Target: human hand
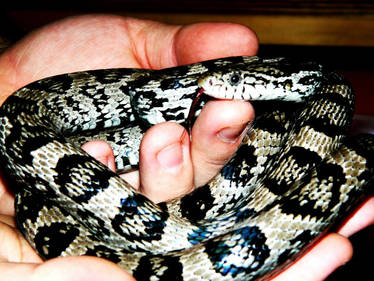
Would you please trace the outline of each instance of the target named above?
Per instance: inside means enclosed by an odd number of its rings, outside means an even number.
[[[257,47],[257,39],[249,29],[241,26],[229,24],[206,24],[181,27],[164,25],[156,23],[110,16],[86,16],[66,20],[46,27],[31,34],[15,45],[0,57],[0,75],[3,99],[17,89],[37,79],[61,73],[90,69],[122,67],[163,68],[218,57],[243,54],[248,55],[255,54]],[[167,198],[154,198],[160,194],[175,196],[189,191],[195,184],[199,185],[209,174],[216,173],[240,142],[238,129],[244,127],[253,115],[252,109],[248,103],[240,102],[228,102],[222,110],[222,105],[211,103],[204,112],[205,117],[199,119],[193,129],[194,139],[203,141],[189,143],[189,138],[180,139],[183,128],[176,124],[168,123],[156,126],[147,133],[142,143],[141,164],[141,179],[135,175],[135,180],[127,179],[139,187],[141,182],[142,191],[152,199],[159,201]],[[64,280],[70,280],[73,275],[76,281],[80,278],[101,279],[103,275],[107,278],[115,279],[117,275],[124,281],[124,270],[113,270],[113,265],[105,261],[88,257],[61,259],[56,259],[37,265],[41,261],[25,241],[14,229],[14,217],[13,198],[3,184],[2,191],[0,212],[4,215],[0,234],[7,243],[2,248],[3,269],[0,279],[15,280],[28,278],[42,280],[46,279],[53,274]],[[84,146],[95,155],[97,146],[104,146],[97,158],[106,162],[106,156],[102,157],[106,145],[95,142]],[[223,142],[215,136],[223,128],[232,128],[234,123],[238,128],[221,134],[221,138],[226,138],[227,142]],[[170,190],[157,190],[151,194],[155,186],[166,186],[162,183],[167,183]],[[196,173],[192,176],[194,168],[190,156],[190,147],[196,170],[202,169],[205,173]],[[225,119],[214,118],[226,111],[229,116]],[[207,148],[214,149],[213,155]],[[156,183],[151,180],[159,179]],[[161,165],[157,162],[161,159]]]
[[[0,85],[3,95],[1,100],[18,88],[34,80],[60,73],[99,68],[128,67],[161,68],[219,57],[234,55],[251,55],[256,52],[257,42],[252,32],[243,27],[229,24],[207,24],[187,26],[183,28],[110,16],[87,16],[67,20],[51,25],[28,36],[0,57]],[[190,145],[188,138],[180,140],[182,128],[174,124],[161,124],[148,132],[142,145],[140,179],[136,174],[130,181],[154,201],[161,201],[187,192],[195,186],[205,182],[218,171],[225,161],[235,150],[240,140],[236,138],[242,127],[253,118],[253,109],[245,102],[216,102],[207,105],[193,129],[193,140]],[[0,256],[4,262],[0,265],[0,280],[45,280],[52,278],[59,280],[103,279],[108,280],[132,280],[131,276],[109,262],[91,257],[75,257],[64,259],[59,258],[43,263],[14,228],[14,217],[13,199],[4,184],[0,186],[0,209],[3,223],[0,227],[0,236],[3,242],[0,248]],[[284,273],[279,278],[290,272],[286,280],[300,280],[300,272],[310,272],[309,278],[321,278],[310,265],[312,263],[320,267],[318,271],[326,275],[350,257],[349,242],[340,236],[333,235],[323,240],[327,246],[322,243],[315,247],[313,251],[322,245],[329,247],[339,245],[338,249],[334,248],[333,262],[321,261],[321,252],[314,257],[309,254]],[[226,137],[234,137],[234,141],[224,142],[216,137],[221,128],[232,128],[232,124],[238,125]],[[105,162],[112,162],[108,146],[95,156]],[[164,148],[166,151],[164,160],[167,168],[161,167],[157,157]],[[105,147],[105,144],[92,143],[85,148],[95,155],[97,146]],[[307,270],[302,265],[302,261],[311,256],[312,262],[307,262]],[[170,189],[160,190],[158,186],[164,187],[167,182]],[[216,116],[226,116],[219,121]],[[161,179],[156,183],[152,182],[155,178]],[[217,155],[216,151],[222,151],[222,155]],[[191,150],[192,159],[188,157]],[[322,254],[326,258],[330,255]],[[373,203],[367,205],[373,207]]]

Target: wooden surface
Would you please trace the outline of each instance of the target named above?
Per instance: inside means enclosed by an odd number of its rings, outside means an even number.
[[[262,44],[267,44],[329,46],[367,46],[374,47],[374,16],[340,15],[298,15],[294,14],[290,15],[262,15],[224,14],[200,14],[178,13],[132,13],[121,13],[124,15],[160,21],[172,24],[186,24],[198,22],[231,22],[243,24],[255,30]]]

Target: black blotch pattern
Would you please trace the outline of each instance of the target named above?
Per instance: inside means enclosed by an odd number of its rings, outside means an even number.
[[[368,174],[373,174],[374,172],[374,136],[370,134],[360,134],[358,135],[353,137],[347,138],[344,142],[345,145],[351,149],[353,149],[358,154],[366,159],[366,166],[368,169],[367,173],[362,174],[364,175],[359,176],[359,179],[366,178],[370,178]]]
[[[31,90],[53,91],[65,91],[65,90],[70,88],[73,81],[72,77],[67,74],[60,74],[62,75],[58,75],[44,79],[37,81],[27,85],[26,87]]]
[[[254,124],[255,127],[258,127],[270,133],[271,134],[275,133],[279,134],[283,134],[286,132],[286,128],[285,128],[283,123],[277,121],[274,117],[264,116],[259,116],[261,117],[255,119]]]
[[[303,248],[303,247],[311,242],[315,237],[316,236],[312,234],[310,230],[304,230],[304,231],[289,241],[290,242],[290,246],[279,255],[278,260],[278,264],[281,265],[288,261],[295,260],[298,256],[297,254],[295,257],[295,250]],[[301,251],[300,254],[302,253]]]
[[[113,218],[112,222],[112,226],[115,231],[125,238],[130,241],[149,241],[147,242],[157,241],[161,239],[163,234],[163,230],[165,226],[165,222],[168,218],[168,213],[162,208],[158,211],[154,210],[152,214],[146,211],[146,205],[147,199],[143,196],[139,194],[135,194],[125,198],[121,199],[121,205],[120,212]],[[140,218],[136,221],[140,221],[142,225],[138,227],[144,230],[144,234],[140,235],[133,233],[128,233],[123,230],[129,222],[129,218],[133,219],[133,218],[138,216]],[[133,224],[128,227],[134,228]],[[144,215],[144,218],[141,217]]]
[[[291,158],[295,160],[299,167],[304,167],[308,165],[315,165],[318,163],[322,160],[318,153],[302,147],[300,147],[294,146],[296,147],[291,147],[287,154],[283,157],[287,158]]]
[[[151,276],[155,275],[153,273],[152,264],[148,257],[142,257],[139,261],[139,263],[136,269],[135,271],[134,269],[133,276],[134,278],[139,281],[142,280],[146,281],[150,280]]]
[[[288,76],[293,73],[303,71],[303,70],[310,71],[321,71],[323,67],[319,64],[315,62],[307,61],[300,59],[290,58],[286,58],[288,59],[283,59],[276,63],[279,70],[281,70],[280,75],[284,76]],[[272,65],[276,65],[273,62]]]
[[[348,129],[349,126],[342,126],[334,124],[332,124],[332,121],[327,116],[321,117],[323,116],[314,117],[316,116],[309,116],[309,118],[308,119],[304,121],[302,126],[309,126],[313,128],[313,130],[320,132],[330,137],[332,137],[340,135],[344,135],[347,133]]]
[[[126,213],[129,216],[139,215],[141,213],[140,212],[139,208],[144,206],[146,201],[146,200],[143,195],[135,194],[126,198],[121,199],[121,211],[122,213]]]
[[[16,211],[17,217],[16,215],[17,222],[21,229],[22,231],[22,225],[28,218],[31,222],[35,223],[37,219],[39,211],[45,206],[45,203],[41,194],[40,196],[36,191],[32,194],[28,191],[24,189],[21,189],[16,195],[15,194],[16,198],[15,202],[22,202],[22,206],[16,203],[15,205]]]
[[[351,86],[350,85],[349,81],[345,80],[345,78],[341,75],[338,73],[334,71],[329,67],[324,66],[323,74],[322,78],[324,83],[332,85],[345,84],[349,86]]]
[[[38,190],[34,187],[40,186],[47,187],[49,186],[49,182],[39,177],[36,177],[32,174],[26,173],[20,178],[16,172],[15,174],[11,167],[6,174],[4,172],[3,176],[8,183],[9,187],[15,194],[24,192],[24,190],[32,190],[37,194]],[[18,155],[19,151],[14,151],[13,147],[9,147],[6,153],[13,157],[13,163],[10,165],[19,164],[17,165],[31,164],[32,160],[32,156],[24,150],[21,151],[26,153]],[[43,196],[51,196],[52,199],[56,194],[51,190],[47,188],[43,193]],[[0,161],[5,167],[10,164],[8,163],[8,158],[4,158],[2,154],[0,154]],[[25,160],[25,163],[22,161]]]
[[[142,129],[146,130],[152,126],[147,119],[142,117],[146,113],[152,108],[162,107],[165,102],[169,102],[167,98],[158,97],[153,91],[137,91],[133,93],[133,96],[131,100],[131,105],[134,110],[134,115]]]
[[[87,168],[87,163],[93,161],[91,157],[87,156],[79,155],[68,155],[61,158],[58,162],[56,166],[55,170],[57,174],[55,177],[55,183],[61,186],[60,191],[64,194],[70,197],[74,200],[79,203],[86,202],[95,195],[102,190],[107,188],[109,184],[109,180],[114,174],[108,170],[89,167],[93,170],[88,179],[88,174],[84,174],[85,176],[84,178],[82,172],[85,173],[85,168]],[[80,190],[78,195],[75,195],[70,192],[67,186],[69,184],[73,184],[79,186]]]
[[[77,209],[76,212],[76,216],[82,223],[83,224],[88,225],[88,229],[94,229],[95,235],[97,238],[101,238],[106,239],[104,238],[107,234],[108,237],[110,234],[110,229],[106,228],[104,220],[100,217],[100,213],[94,213],[91,211],[87,209],[81,210],[83,209]]]
[[[308,75],[310,76],[305,76],[300,78],[298,82],[299,84],[308,85],[317,85],[321,83],[321,78],[315,75]]]
[[[23,143],[22,156],[22,160],[23,160],[25,164],[27,164],[31,165],[34,157],[31,154],[31,152],[48,144],[54,141],[53,137],[47,136],[38,136],[31,138],[27,138],[24,144]],[[26,131],[31,131],[36,129],[33,127]],[[16,159],[18,158],[13,158]]]
[[[116,83],[118,83],[119,79],[124,78],[134,73],[134,70],[130,68],[119,68],[115,69],[107,69],[88,71],[88,73],[95,76],[95,80],[103,84]]]
[[[250,209],[243,207],[247,204],[245,201],[238,204],[237,200],[233,197],[232,199],[227,202],[227,205],[236,206],[231,208],[236,210],[236,214],[231,215],[225,218],[221,218],[221,220],[216,224],[219,225],[225,220],[231,220],[231,216],[235,217],[235,223],[240,223],[247,220],[251,217],[255,216],[258,213],[254,209]],[[202,221],[198,228],[189,233],[188,237],[188,241],[193,245],[195,245],[205,241],[211,238],[213,233],[215,237],[217,232],[215,225],[208,224],[204,221]],[[227,207],[223,206],[217,210],[216,209],[216,213],[221,214],[225,213]]]
[[[188,241],[193,245],[199,244],[200,243],[210,238],[212,234],[212,227],[204,225],[200,225],[198,229],[193,230],[193,232],[189,233],[188,236]],[[214,230],[213,231],[214,233]]]
[[[28,115],[33,116],[38,112],[38,106],[32,101],[22,99],[12,94],[6,101],[3,105],[0,110],[0,116],[7,116],[13,126],[12,126],[10,134],[6,137],[5,141],[5,145],[7,149],[6,153],[8,154],[16,161],[23,163],[23,158],[24,156],[26,161],[30,161],[30,156],[24,154],[20,156],[18,151],[16,152],[14,151],[14,147],[20,140],[24,139],[25,132],[38,133],[35,135],[40,135],[40,130],[30,125],[26,124],[20,124],[18,121],[18,116],[19,112],[23,112]],[[18,104],[16,108],[12,105],[7,104],[9,103],[14,103]],[[8,160],[4,159],[5,163]],[[41,142],[45,144],[45,141]],[[36,146],[36,144],[33,145]]]
[[[323,162],[316,167],[316,178],[318,179],[318,183],[325,181],[329,184],[331,184],[331,191],[330,189],[331,196],[328,202],[323,202],[329,206],[324,211],[321,206],[317,206],[317,202],[322,199],[319,196],[315,198],[310,197],[309,194],[300,194],[301,189],[312,180],[310,175],[304,178],[300,183],[298,189],[291,193],[289,197],[282,200],[280,206],[283,212],[289,214],[299,214],[304,217],[309,215],[318,218],[324,217],[328,216],[330,212],[336,204],[338,204],[340,200],[340,186],[346,182],[345,176],[341,167],[330,163]],[[320,190],[321,196],[326,195],[324,191]]]
[[[289,190],[290,186],[285,180],[278,180],[271,178],[265,178],[263,181],[264,185],[273,193],[277,195],[281,195],[288,190]]]
[[[243,145],[238,150],[235,157],[230,160],[223,168],[221,171],[222,176],[227,180],[231,180],[235,185],[239,184],[243,185],[248,181],[248,177],[249,171],[253,166],[257,165],[257,158],[254,154],[255,148],[251,146]],[[245,170],[243,173],[243,169]]]
[[[9,96],[1,107],[0,111],[0,115],[3,116],[8,116],[10,117],[8,118],[13,117],[15,121],[17,117],[18,119],[19,112],[24,112],[31,115],[36,113],[39,109],[39,108],[35,101],[34,101],[27,99],[21,98],[15,95],[10,95],[12,96]],[[15,112],[14,109],[14,105],[16,105],[17,110]]]
[[[197,189],[193,192],[185,196],[181,200],[181,210],[182,216],[188,219],[193,222],[196,222],[200,220],[205,218],[206,214],[211,208],[213,206],[214,198],[211,193],[208,185],[203,186]]]
[[[159,281],[168,281],[173,280],[178,281],[182,281],[183,266],[180,262],[178,257],[160,257],[156,256],[154,257],[142,257],[139,262],[139,264],[136,269],[133,273],[134,278],[138,281],[148,281],[153,276],[155,271],[157,277]],[[154,259],[159,262],[157,264],[152,260]],[[161,268],[163,271],[162,273],[158,273]]]
[[[166,121],[177,121],[184,120],[186,116],[181,112],[185,110],[185,108],[181,106],[177,106],[179,107],[171,108],[163,114],[164,117]]]
[[[79,103],[77,103],[76,99],[73,98],[73,96],[67,96],[66,98],[65,96],[65,101],[68,107],[69,106],[73,110],[77,112],[81,111],[80,110],[79,105]]]
[[[129,85],[121,85],[119,88],[121,92],[122,92],[129,95],[131,91],[132,94],[133,92],[133,88]]]
[[[264,263],[270,254],[270,250],[266,243],[267,239],[258,226],[247,226],[234,231],[230,237],[230,243],[229,245],[225,243],[225,239],[215,239],[207,242],[205,250],[216,271],[224,276],[229,274],[233,277],[235,277],[239,274],[244,273],[250,273],[260,268]],[[254,257],[253,263],[244,265],[244,263],[250,256]],[[240,251],[240,255],[239,256],[235,245],[239,245],[244,249]],[[237,261],[242,260],[241,264],[235,264],[231,261]],[[235,253],[231,250],[235,248]],[[236,257],[232,257],[233,254]],[[234,241],[234,236],[236,240]]]
[[[162,80],[163,77],[177,77],[184,78],[190,71],[190,66],[188,65],[184,65],[180,66],[167,68],[160,70],[154,71],[153,76],[152,74],[152,79],[159,81]]]
[[[270,101],[252,101],[257,116],[253,124],[254,127],[258,127],[272,134],[274,133],[279,134],[285,134],[288,128],[284,125],[288,122],[285,120],[293,120],[299,113],[302,108],[303,103],[299,103],[287,101]]]
[[[14,152],[14,144],[18,142],[22,134],[22,126],[15,126],[12,130],[11,132],[5,140],[5,145],[7,148],[6,153],[10,155],[10,156],[18,162],[23,160],[19,158],[18,152]],[[28,156],[24,155],[21,156],[26,157],[25,161],[30,161]],[[6,162],[9,160],[5,159],[4,158],[4,162]]]
[[[339,200],[340,194],[340,189],[341,185],[345,183],[346,179],[345,175],[341,166],[335,165],[330,163],[322,162],[321,164],[316,167],[317,177],[320,183],[324,180],[332,183],[331,192],[332,196],[329,202],[329,206],[328,210],[331,210],[335,205],[339,203],[340,199]]]
[[[113,250],[113,249],[107,247],[103,245],[97,245],[92,248],[88,248],[88,249],[85,254],[86,255],[91,256],[95,256],[103,258],[111,261],[115,263],[117,263],[121,261],[119,257]]]
[[[69,223],[58,223],[56,222],[48,226],[48,225],[39,227],[37,232],[34,238],[35,245],[38,252],[44,259],[48,259],[60,256],[63,251],[70,245],[77,235],[79,235],[79,230]]]
[[[294,159],[298,167],[305,170],[307,167],[310,169],[314,167],[322,160],[320,156],[315,152],[309,150],[302,147],[291,147],[289,151],[284,155],[284,159]],[[282,178],[278,180],[271,177],[266,177],[263,182],[266,187],[272,192],[277,195],[281,195],[285,192],[289,190],[290,184],[286,180]],[[287,180],[292,182],[292,180],[288,179]]]
[[[154,76],[157,71],[151,71],[148,73],[142,73],[144,74],[136,78],[137,79],[133,81],[125,86],[123,87],[127,87],[131,93],[132,94],[138,93],[141,92],[145,92],[143,87],[148,84],[151,78],[150,78],[149,74],[151,74],[153,78]]]
[[[312,235],[311,230],[304,230],[304,231],[289,241],[291,245],[296,244],[297,244],[301,241],[305,241],[305,243],[309,243],[314,237],[314,235]]]
[[[227,69],[227,64],[238,64],[243,63],[243,59],[241,56],[237,56],[235,57],[226,58],[224,59],[225,63],[223,64],[221,63],[215,59],[201,62],[201,64],[205,67],[209,69],[215,70],[220,69],[220,68],[224,70]]]
[[[246,209],[240,209],[236,214],[236,218],[235,222],[238,223],[242,222],[246,220],[251,217],[255,216],[257,213],[254,209],[250,208],[252,209],[244,208]]]
[[[171,89],[176,89],[182,87],[182,85],[180,83],[180,79],[176,78],[167,78],[169,79],[165,79],[161,80],[160,87],[163,91]]]

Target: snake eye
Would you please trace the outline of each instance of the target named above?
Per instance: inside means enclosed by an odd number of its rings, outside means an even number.
[[[229,82],[231,86],[235,86],[238,85],[241,80],[241,78],[240,74],[236,73],[234,73],[230,75],[229,78]]]

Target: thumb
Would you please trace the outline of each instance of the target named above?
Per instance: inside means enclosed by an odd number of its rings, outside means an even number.
[[[88,280],[93,281],[100,281],[104,280],[111,281],[135,281],[134,278],[116,265],[108,261],[94,257],[83,257],[68,257],[52,259],[42,264],[18,263],[0,263],[0,273],[1,271],[0,281],[6,281],[10,280],[17,281],[48,281],[52,280],[57,281],[84,281]]]

